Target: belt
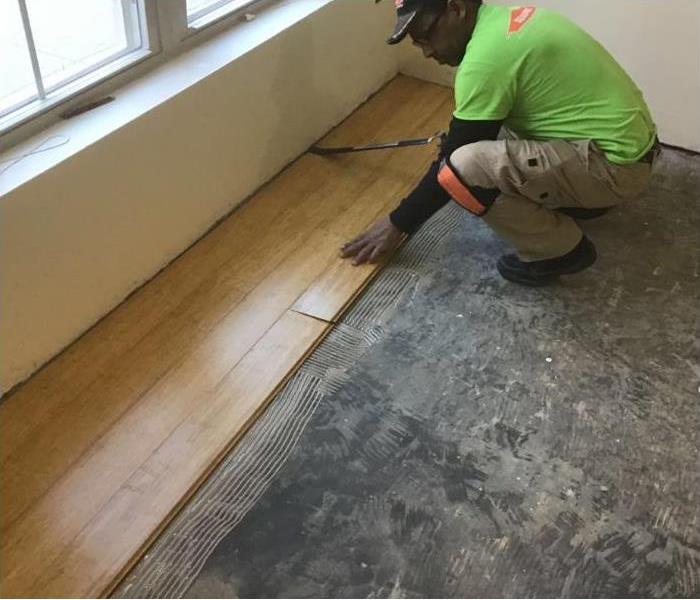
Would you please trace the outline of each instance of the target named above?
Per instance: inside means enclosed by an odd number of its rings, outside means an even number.
[[[652,147],[644,156],[640,158],[638,162],[652,164],[660,151],[660,147],[658,137],[657,137]]]

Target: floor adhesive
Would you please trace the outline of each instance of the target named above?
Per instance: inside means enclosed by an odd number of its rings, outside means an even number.
[[[112,598],[169,598],[182,596],[196,577],[219,541],[235,528],[264,493],[294,448],[324,394],[338,389],[345,381],[344,373],[382,336],[382,325],[405,295],[413,293],[420,279],[428,270],[430,257],[447,233],[459,226],[467,217],[459,207],[450,205],[439,213],[404,245],[394,258],[350,308],[326,338],[308,358],[241,441],[227,456],[115,591]]]

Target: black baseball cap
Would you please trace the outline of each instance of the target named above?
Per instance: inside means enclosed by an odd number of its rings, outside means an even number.
[[[397,22],[393,33],[387,41],[388,44],[396,44],[403,40],[406,35],[411,24],[417,16],[427,9],[432,8],[438,10],[445,8],[446,0],[394,0],[397,13]]]

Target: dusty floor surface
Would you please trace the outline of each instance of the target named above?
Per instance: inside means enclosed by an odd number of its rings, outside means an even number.
[[[691,597],[700,595],[700,347],[697,336],[700,301],[700,158],[666,150],[657,166],[652,190],[639,201],[582,226],[600,251],[594,268],[545,289],[525,289],[503,281],[493,267],[505,247],[479,220],[465,216],[439,247],[412,294],[405,294],[383,328],[381,337],[348,369],[346,379],[322,398],[291,454],[254,506],[218,544],[187,591],[187,596],[298,597],[463,597],[486,596],[549,597]]]

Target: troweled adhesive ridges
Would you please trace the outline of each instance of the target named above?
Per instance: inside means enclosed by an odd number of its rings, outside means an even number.
[[[414,291],[430,257],[446,234],[459,225],[465,216],[458,207],[450,205],[440,212],[404,245],[391,262],[367,288],[279,393],[237,446],[232,449],[186,506],[175,518],[111,596],[118,598],[162,598],[179,597],[184,594],[216,546],[242,519],[266,490],[292,451],[326,392],[337,390],[347,379],[346,373],[367,350],[381,339],[383,332],[382,324],[388,319],[403,296]]]

